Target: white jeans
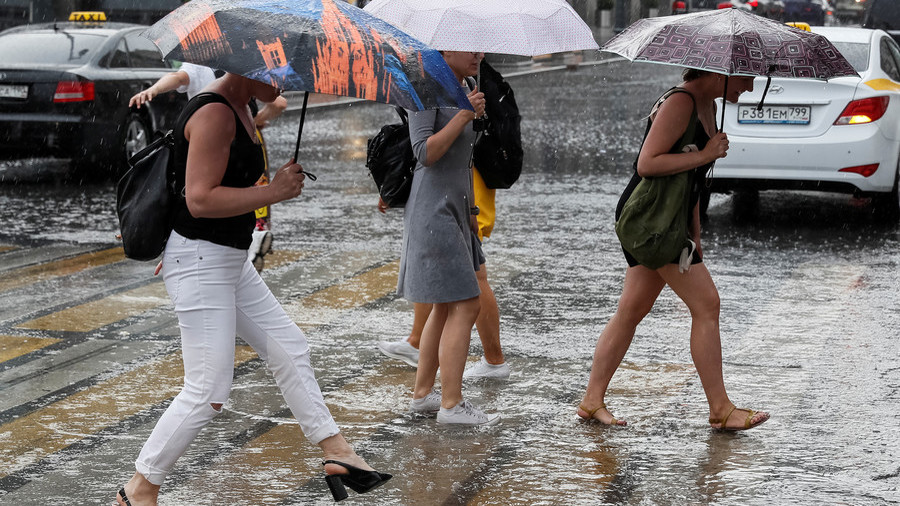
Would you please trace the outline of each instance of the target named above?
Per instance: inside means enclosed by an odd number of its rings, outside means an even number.
[[[310,363],[309,346],[303,333],[289,317],[248,260],[246,251],[214,244],[207,241],[188,239],[173,231],[163,256],[163,272],[166,288],[174,304],[180,327],[185,375],[183,388],[160,418],[136,461],[136,469],[153,484],[160,485],[201,429],[222,410],[213,409],[212,404],[224,404],[229,397],[233,376],[236,335],[240,335],[268,365],[288,405],[308,440],[315,444],[328,437],[338,434],[339,430],[325,404]]]

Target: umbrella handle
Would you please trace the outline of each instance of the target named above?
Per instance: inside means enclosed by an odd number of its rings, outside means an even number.
[[[765,98],[769,89],[771,81],[772,80],[771,75],[767,75],[767,81],[760,101],[757,106],[757,111],[761,110]]]
[[[304,92],[304,96],[302,105],[300,121],[297,140],[293,157],[294,162],[296,162],[298,157],[299,149],[307,108],[309,92]]]
[[[725,85],[723,91],[723,98],[721,115],[721,119],[720,123],[721,125],[717,131],[722,132],[724,129],[725,110],[726,104],[726,98],[728,82],[728,76],[726,73],[725,78]]]
[[[303,128],[308,101],[309,92],[304,92],[304,97],[301,112],[301,117],[295,149],[292,161],[296,164],[299,151],[300,142],[302,135]],[[316,181],[317,177],[313,174],[306,171],[302,171],[310,181]]]

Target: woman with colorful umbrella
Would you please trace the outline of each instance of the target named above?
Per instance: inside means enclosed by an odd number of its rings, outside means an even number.
[[[485,414],[462,397],[462,378],[469,346],[470,333],[480,309],[478,280],[475,272],[485,260],[477,236],[471,167],[471,155],[475,138],[472,121],[483,114],[485,106],[484,94],[476,90],[469,91],[468,97],[475,111],[442,109],[409,113],[410,138],[417,162],[409,198],[405,206],[403,242],[398,287],[399,294],[414,303],[434,304],[421,338],[416,380],[411,409],[423,413],[437,413],[438,423],[474,425],[492,424],[500,420],[497,414]],[[444,58],[462,85],[465,77],[477,74],[483,53],[444,51]],[[432,392],[438,367],[441,372],[441,393]]]
[[[690,350],[709,404],[709,423],[714,429],[739,430],[753,428],[769,419],[768,413],[736,408],[729,398],[724,385],[719,327],[719,294],[703,261],[700,239],[699,195],[707,171],[717,159],[726,156],[729,141],[723,132],[717,132],[715,98],[724,96],[729,102],[736,102],[741,93],[753,90],[753,77],[740,76],[727,79],[721,74],[688,68],[683,74],[684,82],[661,97],[652,109],[644,139],[635,164],[635,171],[618,204],[616,214],[618,220],[627,201],[643,178],[655,178],[688,172],[692,183],[686,186],[686,206],[688,229],[696,250],[672,259],[670,263],[654,269],[643,265],[623,248],[628,267],[617,311],[601,334],[595,349],[590,377],[586,392],[577,412],[584,419],[596,419],[605,424],[624,426],[627,422],[615,418],[606,407],[605,396],[612,377],[627,352],[639,323],[648,314],[662,289],[667,285],[686,303],[692,316]]]
[[[176,175],[176,186],[184,197],[176,209],[174,227],[163,255],[162,270],[167,290],[173,301],[181,330],[185,385],[161,417],[136,460],[137,471],[117,495],[118,504],[128,506],[156,504],[161,484],[202,428],[221,412],[232,386],[236,335],[240,335],[269,366],[285,399],[307,439],[322,448],[327,483],[336,501],[346,497],[345,485],[362,494],[390,480],[391,475],[376,472],[357,455],[343,437],[324,402],[310,363],[309,345],[303,333],[289,317],[248,260],[247,253],[255,223],[254,209],[300,196],[305,177],[302,167],[291,160],[279,169],[268,186],[254,186],[265,168],[248,103],[252,97],[270,103],[280,94],[279,90],[265,83],[227,72],[188,103],[174,127],[177,166],[185,172]]]

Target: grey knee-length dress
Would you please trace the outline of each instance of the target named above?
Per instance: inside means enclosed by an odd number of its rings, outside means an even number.
[[[475,272],[484,261],[480,243],[470,225],[470,208],[474,205],[471,169],[469,163],[475,136],[471,123],[466,127],[443,157],[431,166],[424,166],[421,161],[426,160],[426,140],[441,129],[458,113],[459,109],[440,109],[416,112],[408,110],[411,142],[418,162],[414,174],[410,196],[405,206],[403,239],[398,284],[398,294],[411,302],[430,303],[448,303],[477,297],[480,293]]]

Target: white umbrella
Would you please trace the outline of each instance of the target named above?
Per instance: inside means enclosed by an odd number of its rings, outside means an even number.
[[[365,6],[364,10],[390,23],[437,50],[456,51],[471,51],[531,56],[580,50],[599,49],[591,30],[569,4],[562,0],[375,0]]]

